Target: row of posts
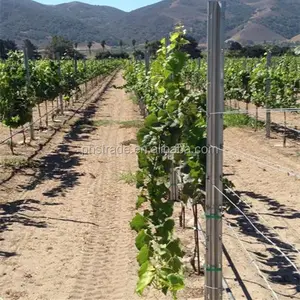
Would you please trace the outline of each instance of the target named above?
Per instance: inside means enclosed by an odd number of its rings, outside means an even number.
[[[29,63],[28,49],[25,45],[23,52],[24,54],[24,63],[26,71],[26,82],[29,87],[30,84],[30,80],[31,82]],[[29,126],[30,132],[30,139],[33,140],[35,139],[34,129],[33,114],[33,110],[31,107],[31,118]],[[57,107],[60,107],[60,111],[62,115],[64,112],[63,94],[59,93],[59,97],[57,99]],[[58,62],[58,70],[59,78],[61,78],[61,65],[60,54],[56,52],[55,57]],[[74,62],[74,71],[76,75],[78,70],[77,58],[75,53]],[[88,85],[87,81],[85,81],[85,91],[86,93],[88,88],[87,84]],[[86,73],[86,59],[84,59],[84,70]],[[76,90],[75,97],[75,101],[79,100],[78,99],[78,94]]]

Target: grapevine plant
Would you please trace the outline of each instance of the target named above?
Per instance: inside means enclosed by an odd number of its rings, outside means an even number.
[[[66,60],[61,61],[59,75],[59,62],[49,60],[29,61],[28,68],[30,80],[27,80],[23,54],[16,52],[11,52],[5,62],[0,62],[0,120],[3,124],[12,128],[16,128],[30,122],[32,118],[32,108],[36,105],[48,100],[52,100],[60,94],[70,97],[73,91],[78,91],[81,84],[101,75],[107,75],[120,66],[121,61],[107,61],[103,62],[95,61],[87,61],[85,65],[83,61],[79,61],[76,73],[74,67],[74,61]]]
[[[170,42],[167,47],[165,38],[161,42],[163,47],[158,51],[156,60],[152,62],[151,69],[146,74],[144,66],[138,62],[128,64],[125,74],[127,91],[135,92],[139,98],[145,103],[148,113],[144,123],[144,127],[139,130],[137,137],[140,148],[138,155],[139,170],[137,174],[137,186],[140,190],[136,205],[138,212],[131,222],[131,228],[137,232],[136,246],[139,251],[137,258],[139,265],[139,278],[136,289],[137,294],[142,294],[146,286],[152,286],[166,294],[170,292],[175,300],[178,291],[184,288],[184,271],[181,259],[184,255],[179,240],[174,234],[175,223],[172,216],[174,203],[170,198],[170,173],[172,168],[177,171],[182,200],[195,199],[201,195],[200,190],[204,186],[205,176],[205,152],[196,151],[206,146],[206,124],[205,105],[206,97],[204,93],[191,91],[186,86],[184,78],[184,69],[189,60],[189,56],[179,50],[187,42],[184,38],[185,30],[179,26],[170,37]],[[165,149],[177,149],[174,151],[161,151]]]

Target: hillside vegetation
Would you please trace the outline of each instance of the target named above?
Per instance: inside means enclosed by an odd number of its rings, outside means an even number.
[[[100,42],[104,39],[110,44],[117,44],[122,39],[129,44],[133,38],[140,43],[149,40],[159,39],[168,34],[173,28],[175,23],[182,22],[191,34],[201,42],[206,40],[207,0],[164,0],[152,5],[141,8],[128,13],[112,7],[90,5],[78,2],[74,2],[58,5],[44,5],[31,0],[0,0],[0,38],[5,39],[10,38],[20,42],[27,38],[38,44],[45,44],[52,35],[60,35],[77,42],[93,41]],[[242,42],[251,41],[257,42],[266,41],[290,40],[299,34],[300,14],[300,0],[227,0],[226,23],[226,38],[234,38]]]

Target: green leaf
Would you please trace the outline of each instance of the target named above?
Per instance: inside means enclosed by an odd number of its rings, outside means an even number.
[[[140,251],[137,257],[137,260],[140,266],[145,263],[148,259],[149,257],[149,253],[150,251],[148,245],[145,244],[140,250]]]
[[[142,146],[143,144],[143,140],[145,136],[149,134],[150,130],[147,128],[142,128],[138,131],[137,136],[137,140],[139,145]]]
[[[145,196],[140,196],[142,195],[138,196],[138,198],[136,204],[136,209],[139,209],[142,205],[144,203],[148,200],[147,199]]]
[[[140,270],[139,273],[140,278],[139,278],[136,289],[137,294],[142,295],[143,292],[145,288],[151,284],[153,280],[155,275],[155,271],[154,267],[147,262],[143,265],[142,265]]]
[[[138,234],[137,238],[136,236],[135,244],[138,250],[140,250],[144,245],[147,239],[147,235],[144,229],[142,229]]]
[[[143,216],[141,214],[137,213],[136,215],[130,223],[131,229],[137,231],[135,232],[139,232],[142,229],[146,228],[147,223],[147,219]]]
[[[142,169],[147,167],[148,166],[148,162],[146,153],[142,151],[141,150],[138,154],[138,158],[139,168]]]
[[[165,295],[167,295],[169,288],[168,286],[164,286],[163,288],[162,286],[162,293]]]
[[[153,113],[149,115],[148,115],[145,120],[145,126],[148,127],[154,127],[154,124],[155,126],[158,122],[157,116]]]
[[[167,249],[170,251],[173,256],[183,257],[184,254],[180,247],[180,241],[181,240],[177,239],[175,240],[174,240],[167,245]]]
[[[149,260],[147,261],[143,264],[141,265],[139,270],[138,271],[138,276],[141,277],[145,272],[150,271],[155,271],[155,269],[152,265]]]
[[[169,114],[171,114],[177,110],[178,106],[178,102],[175,100],[169,100],[167,103],[166,109]]]
[[[143,187],[144,185],[144,173],[141,171],[137,171],[136,174],[136,187],[139,188]]]
[[[175,225],[175,221],[173,219],[169,219],[164,223],[163,227],[165,231],[171,231],[173,230]]]
[[[171,274],[169,275],[168,276],[168,280],[171,286],[171,289],[174,291],[178,291],[184,288],[184,281],[183,277],[177,274]]]

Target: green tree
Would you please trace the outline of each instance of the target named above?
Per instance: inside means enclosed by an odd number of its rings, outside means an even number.
[[[136,49],[136,41],[134,38],[132,41],[132,45],[135,52]]]
[[[46,48],[47,55],[51,58],[55,58],[57,53],[61,57],[65,57],[74,58],[75,56],[79,59],[83,58],[85,56],[76,50],[74,48],[73,42],[70,41],[60,36],[54,36],[49,44]]]
[[[24,42],[24,47],[27,48],[28,58],[31,59],[40,59],[41,57],[41,55],[39,54],[37,46],[34,45],[29,39],[25,39]]]
[[[87,48],[88,46],[90,57],[91,55],[91,49],[93,45],[93,42],[91,41],[89,41],[87,45]]]
[[[233,41],[230,41],[228,42],[229,46],[229,50],[232,51],[239,51],[243,49],[241,48],[243,48],[241,44],[237,42],[232,40]]]
[[[120,50],[121,48],[121,53],[123,53],[123,49],[124,43],[121,39],[119,42]]]
[[[195,38],[189,35],[185,35],[184,38],[188,43],[182,46],[181,47],[181,51],[182,51],[189,54],[191,58],[195,59],[201,57],[202,57],[201,51],[198,47],[198,43]]]
[[[68,56],[72,56],[72,53],[74,53],[73,44],[71,41],[67,40],[63,37],[59,36],[53,36],[51,41],[47,47],[46,48],[47,53],[49,57],[54,58],[55,58],[57,52],[60,56],[61,57]]]
[[[8,57],[8,55],[7,55],[9,51],[17,51],[18,49],[16,43],[14,41],[10,40],[9,39],[5,40],[0,39],[0,58],[3,59],[7,59]]]
[[[161,43],[160,41],[156,41],[149,43],[147,40],[145,46],[145,48],[150,52],[148,53],[152,56],[156,56],[157,51],[161,48]]]
[[[104,40],[101,41],[101,45],[104,53],[105,50],[106,44],[106,41]]]

